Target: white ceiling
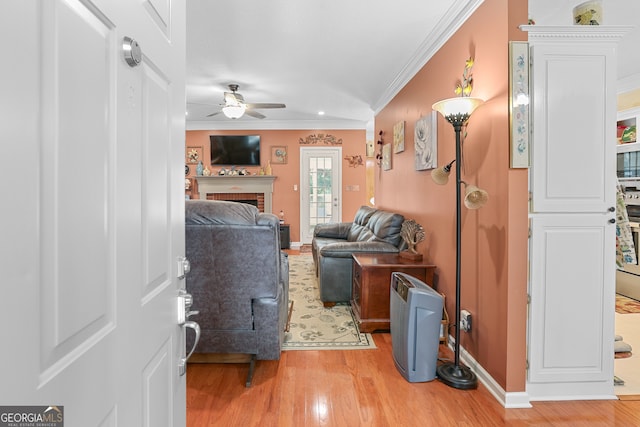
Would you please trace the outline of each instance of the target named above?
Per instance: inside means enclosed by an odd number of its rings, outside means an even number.
[[[404,0],[187,0],[187,129],[314,128],[364,128],[372,124],[375,110],[383,107],[475,9],[483,0],[427,1]],[[218,110],[229,83],[240,84],[239,91],[248,103],[274,102],[286,104],[287,108],[258,110],[268,117],[262,120],[245,116],[235,121],[220,114],[208,119],[206,115]],[[325,111],[325,116],[319,116],[318,111]]]
[[[392,0],[187,0],[187,129],[372,129],[374,114],[386,105],[484,0]],[[246,116],[236,120],[228,119],[222,113],[207,119],[208,114],[218,111],[228,84],[239,84],[239,91],[248,103],[285,103],[288,108],[258,110],[268,117],[262,120]],[[624,76],[640,72],[636,52],[629,60],[623,58]],[[631,15],[636,19],[640,12],[637,0],[616,0],[615,6],[628,3],[637,10]],[[553,0],[555,9],[562,2],[579,3],[571,0]],[[550,20],[557,19],[558,13],[547,13]],[[626,63],[632,60],[636,64],[635,69]],[[568,10],[568,26],[571,18],[571,6]],[[624,43],[637,47],[625,37]],[[537,2],[550,0],[529,0],[533,5]],[[537,19],[537,24],[547,24]]]

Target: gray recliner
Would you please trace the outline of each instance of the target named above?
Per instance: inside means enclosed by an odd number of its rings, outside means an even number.
[[[320,224],[315,227],[312,243],[312,250],[320,292],[320,297],[326,307],[332,306],[337,302],[348,302],[351,298],[353,262],[352,253],[382,252],[395,253],[405,249],[406,245],[400,234],[405,216],[395,213],[381,210],[366,206],[361,206],[356,213],[353,222]]]
[[[200,312],[192,318],[201,325],[201,337],[195,353],[244,353],[253,355],[255,359],[272,360],[280,358],[288,312],[289,275],[287,254],[280,250],[279,221],[275,215],[268,213],[260,213],[256,207],[247,204],[223,201],[199,200],[187,200],[185,212],[186,242],[186,255],[191,265],[191,271],[186,277],[186,289],[193,297],[192,309]],[[193,338],[188,336],[187,348],[191,348]]]

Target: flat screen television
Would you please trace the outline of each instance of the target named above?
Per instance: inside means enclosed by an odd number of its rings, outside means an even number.
[[[260,135],[210,135],[211,161],[211,165],[230,166],[260,166]]]

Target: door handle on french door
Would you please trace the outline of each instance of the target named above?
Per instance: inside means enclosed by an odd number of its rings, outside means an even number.
[[[187,328],[193,329],[195,332],[195,337],[194,341],[193,346],[189,352],[185,357],[180,359],[178,369],[179,367],[179,375],[183,377],[186,373],[186,364],[188,360],[191,356],[195,350],[200,338],[201,332],[200,327],[198,323],[193,321],[186,321],[183,325],[183,329],[185,333]]]

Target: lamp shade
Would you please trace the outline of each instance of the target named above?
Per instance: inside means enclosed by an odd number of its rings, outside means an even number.
[[[451,169],[451,165],[446,165],[442,167],[432,170],[431,175],[432,179],[436,184],[441,185],[445,185],[448,181]]]
[[[244,113],[246,108],[244,104],[240,104],[238,105],[229,105],[222,108],[222,111],[225,116],[232,119],[236,119],[242,117]]]
[[[477,107],[484,103],[483,99],[468,97],[456,97],[442,100],[437,102],[432,105],[432,108],[440,113],[446,118],[457,115],[465,116],[468,118]]]
[[[478,209],[486,204],[488,200],[488,194],[486,191],[479,188],[473,185],[467,185],[465,191],[465,195],[464,202],[465,206],[469,209]]]

